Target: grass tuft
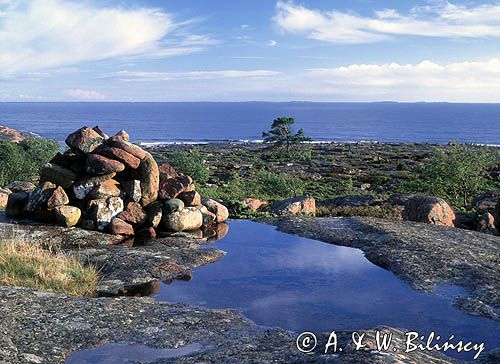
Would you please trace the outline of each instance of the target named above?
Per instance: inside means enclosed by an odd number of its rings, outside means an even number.
[[[0,285],[29,287],[37,289],[67,294],[77,296],[92,296],[95,292],[98,281],[98,274],[94,267],[88,267],[83,265],[78,259],[66,255],[60,251],[52,251],[44,249],[39,245],[25,242],[18,240],[0,241]]]

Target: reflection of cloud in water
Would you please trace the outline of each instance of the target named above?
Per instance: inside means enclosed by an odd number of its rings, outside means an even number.
[[[278,257],[273,257],[272,264],[277,267],[297,270],[318,271],[327,274],[342,272],[350,273],[361,272],[376,268],[372,263],[367,260],[361,250],[347,247],[342,247],[310,240],[301,239],[299,241],[291,243],[289,247],[286,247],[286,254],[282,254]]]

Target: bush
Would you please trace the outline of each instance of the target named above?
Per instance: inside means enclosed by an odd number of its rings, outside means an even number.
[[[55,141],[38,138],[28,138],[19,143],[3,140],[0,141],[0,187],[17,180],[35,182],[38,178],[41,167],[55,155],[59,150],[59,144]]]
[[[454,144],[444,149],[436,149],[433,154],[431,161],[419,169],[415,177],[402,186],[405,192],[409,190],[412,192],[422,192],[443,198],[456,207],[465,208],[471,206],[475,197],[479,192],[496,187],[494,182],[491,178],[489,172],[490,168],[495,164],[498,156],[486,147],[481,147],[462,144]]]
[[[168,154],[168,162],[179,172],[191,176],[195,182],[202,184],[206,183],[210,176],[209,169],[205,166],[204,159],[197,150],[192,150],[190,151],[173,151]]]

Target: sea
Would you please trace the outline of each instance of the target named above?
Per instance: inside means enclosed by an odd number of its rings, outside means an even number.
[[[160,103],[76,102],[58,103],[0,103],[0,125],[5,125],[15,129],[32,132],[47,138],[63,141],[68,134],[84,125],[91,126],[98,125],[110,135],[122,129],[127,130],[133,141],[149,144],[200,143],[233,141],[240,142],[261,142],[262,131],[267,131],[275,118],[283,116],[295,117],[297,129],[302,127],[306,134],[318,142],[419,142],[445,144],[451,141],[481,144],[500,145],[500,104],[448,103],[399,103],[389,102],[367,103],[259,102],[192,102]]]

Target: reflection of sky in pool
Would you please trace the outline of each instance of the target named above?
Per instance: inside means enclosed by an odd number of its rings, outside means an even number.
[[[459,287],[440,286],[433,295],[415,291],[391,273],[370,263],[358,249],[337,246],[278,232],[274,227],[247,221],[232,221],[227,237],[213,244],[228,254],[218,262],[195,269],[191,282],[175,281],[170,285],[164,285],[156,298],[171,302],[183,302],[211,308],[232,308],[239,309],[257,324],[280,327],[298,332],[305,331],[315,331],[352,330],[385,325],[418,332],[424,335],[434,331],[444,339],[452,335],[465,341],[486,342],[486,352],[500,345],[500,324],[492,320],[467,315],[452,307],[452,297],[463,292]]]

